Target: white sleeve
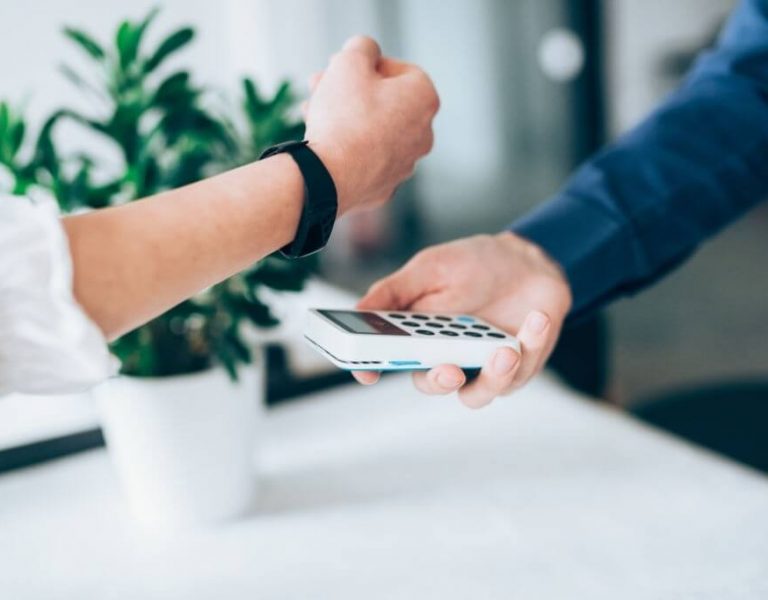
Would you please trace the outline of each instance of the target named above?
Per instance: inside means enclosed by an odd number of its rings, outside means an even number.
[[[115,371],[116,362],[110,355],[103,335],[75,301],[72,291],[72,267],[67,239],[60,222],[57,208],[51,199],[35,193],[33,198],[0,196],[0,396],[12,392],[37,393],[41,394],[77,391],[101,381]]]

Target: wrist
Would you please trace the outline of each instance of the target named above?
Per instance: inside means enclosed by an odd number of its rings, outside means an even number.
[[[573,304],[573,298],[570,283],[562,266],[549,255],[546,250],[537,244],[510,231],[505,231],[496,235],[496,238],[502,246],[506,248],[512,260],[521,261],[531,266],[533,271],[555,283],[562,301],[567,305],[567,313]]]
[[[337,144],[309,140],[308,147],[318,156],[329,173],[333,181],[336,188],[338,209],[336,217],[340,217],[350,209],[355,193],[352,188],[355,187],[350,180],[350,175],[355,171],[345,158],[344,153]]]

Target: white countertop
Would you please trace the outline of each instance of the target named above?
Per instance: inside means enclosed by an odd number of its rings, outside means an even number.
[[[407,378],[393,377],[372,388],[348,386],[270,412],[262,456],[263,488],[259,507],[250,517],[211,529],[162,540],[141,537],[127,517],[105,452],[101,450],[0,477],[0,598],[7,599],[296,599],[453,599],[644,598],[768,599],[768,479],[655,432],[609,410],[581,400],[546,378],[480,412],[463,409],[454,398],[426,398],[412,391]]]

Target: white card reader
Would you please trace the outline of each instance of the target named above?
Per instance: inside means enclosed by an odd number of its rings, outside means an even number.
[[[498,347],[509,346],[519,352],[520,346],[516,338],[475,316],[398,311],[371,311],[320,309],[310,309],[305,334],[308,343],[339,368],[346,370],[390,371],[397,370],[421,370],[447,363],[469,369],[482,367]]]

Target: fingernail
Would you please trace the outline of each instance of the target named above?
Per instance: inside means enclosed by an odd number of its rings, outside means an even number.
[[[441,387],[449,389],[457,388],[462,382],[460,378],[456,374],[439,372],[436,378],[437,382]]]
[[[548,317],[544,314],[535,310],[534,312],[530,313],[526,320],[525,327],[534,334],[540,334],[546,329],[549,323]]]
[[[492,369],[495,374],[502,375],[507,375],[512,371],[517,362],[517,355],[506,351],[498,351],[495,355],[492,362]]]

